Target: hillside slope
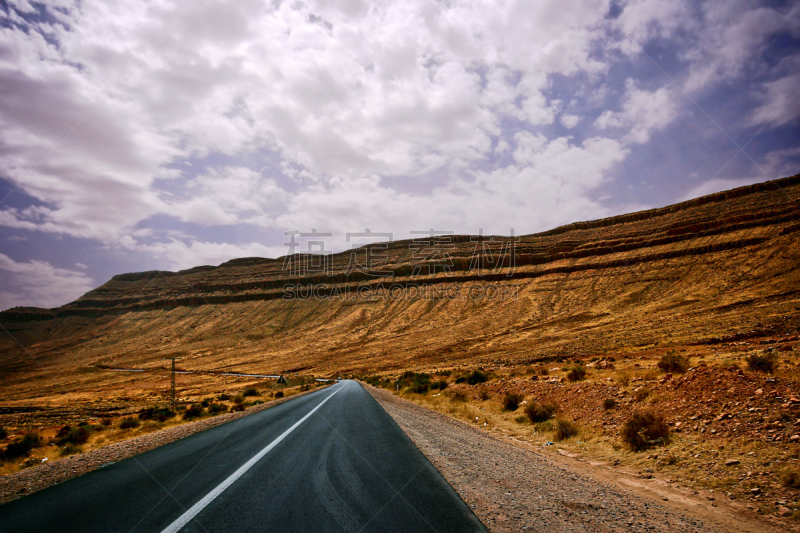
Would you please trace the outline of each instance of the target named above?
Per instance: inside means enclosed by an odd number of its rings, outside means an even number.
[[[453,237],[444,262],[418,260],[420,250],[401,240],[373,250],[380,258],[369,272],[347,272],[351,252],[333,255],[331,274],[292,276],[285,271],[285,259],[237,259],[215,267],[200,267],[180,272],[150,272],[120,275],[75,301],[54,310],[16,308],[1,313],[0,372],[7,402],[61,394],[77,402],[98,393],[131,394],[131,375],[100,371],[104,367],[161,368],[165,357],[179,356],[183,369],[327,375],[340,372],[484,365],[543,360],[557,356],[629,355],[681,345],[730,342],[747,337],[793,332],[800,328],[800,175],[728,191],[663,208],[589,222],[582,222],[519,238],[512,253],[509,238],[476,240],[464,235]],[[476,269],[476,250],[491,268],[482,272]],[[394,277],[379,276],[375,271],[393,271]]]

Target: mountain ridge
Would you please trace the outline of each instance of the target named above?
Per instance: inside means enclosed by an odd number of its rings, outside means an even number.
[[[377,265],[383,268],[390,264],[399,268],[394,283],[408,284],[409,254],[397,253],[400,249],[407,252],[413,240],[407,239],[385,243],[376,243],[330,255],[334,276],[285,276],[271,267],[285,264],[289,256],[274,258],[249,257],[232,259],[217,266],[203,265],[176,272],[157,270],[119,274],[75,300],[57,308],[16,307],[0,312],[0,322],[9,321],[45,320],[68,316],[94,317],[122,312],[245,301],[259,299],[268,300],[282,297],[281,286],[296,280],[312,284],[334,284],[368,282],[375,276],[349,273],[344,281],[342,264],[356,251],[383,246],[386,253],[395,252],[393,258]],[[581,243],[575,246],[563,241],[548,253],[537,249],[537,241],[568,234],[646,221],[717,203],[756,196],[760,193],[786,196],[785,188],[794,189],[800,182],[800,174],[784,178],[741,187],[666,206],[594,220],[571,223],[538,233],[516,237],[455,235],[449,236],[450,242],[455,245],[481,240],[502,245],[516,239],[519,249],[514,266],[539,265],[562,260],[604,255],[667,244],[761,226],[800,220],[797,198],[771,209],[764,208],[719,220],[694,220],[684,225],[670,225],[661,237],[649,240],[629,239]],[[159,278],[163,281],[182,280],[181,286],[172,288],[169,298],[154,299],[143,296],[124,296],[128,301],[123,305],[109,305],[108,296],[120,293],[120,284],[147,281],[148,285]],[[260,269],[269,269],[265,272],[238,272],[239,275],[260,276],[255,281],[215,283],[197,280],[197,276],[215,276],[233,269]],[[466,249],[462,246],[453,250],[450,271],[464,281],[472,281],[474,277],[461,274],[469,269],[469,263],[464,261]],[[758,238],[684,251],[685,255],[695,255],[731,247],[743,247],[759,243]],[[443,283],[435,276],[413,276],[413,283],[430,284]],[[532,277],[530,272],[519,271],[510,276],[518,279]],[[800,224],[781,228],[784,234],[800,229]],[[656,260],[668,258],[662,252],[649,259]],[[562,267],[551,272],[570,272]],[[606,268],[613,265],[604,263],[596,268]],[[635,262],[643,262],[647,258],[638,258]],[[681,252],[672,251],[672,258]]]

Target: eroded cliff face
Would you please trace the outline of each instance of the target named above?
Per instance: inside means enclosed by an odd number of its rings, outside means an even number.
[[[588,356],[629,353],[673,345],[729,342],[744,336],[796,330],[800,324],[800,245],[800,175],[712,195],[676,205],[595,221],[578,223],[518,239],[453,237],[445,255],[424,255],[408,241],[391,242],[385,247],[333,255],[329,273],[288,275],[285,259],[237,259],[216,267],[200,267],[180,272],[149,272],[120,275],[68,305],[50,310],[19,308],[0,313],[2,361],[0,371],[11,385],[46,375],[82,376],[95,387],[112,379],[90,371],[99,366],[161,366],[163,357],[179,354],[186,369],[327,373],[339,371],[442,367],[543,359],[555,355]],[[369,273],[352,268],[354,260],[364,264],[368,252],[373,260]]]

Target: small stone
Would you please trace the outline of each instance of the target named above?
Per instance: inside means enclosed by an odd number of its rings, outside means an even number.
[[[782,517],[788,517],[792,515],[792,511],[788,508],[784,506],[780,506],[778,509],[778,515]]]
[[[750,488],[750,493],[754,495],[760,495],[762,492],[760,488],[759,487],[755,487],[751,489]]]
[[[740,461],[736,459],[730,459],[724,462],[725,466],[732,466],[740,464]]]
[[[796,442],[800,441],[800,434],[796,434],[789,437],[789,442]]]

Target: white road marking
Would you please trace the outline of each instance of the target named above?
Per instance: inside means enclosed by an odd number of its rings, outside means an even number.
[[[161,532],[162,533],[176,533],[191,520],[218,496],[254,465],[287,436],[299,426],[323,405],[332,397],[345,387],[340,387],[302,418],[294,424],[249,460],[226,479]]]

